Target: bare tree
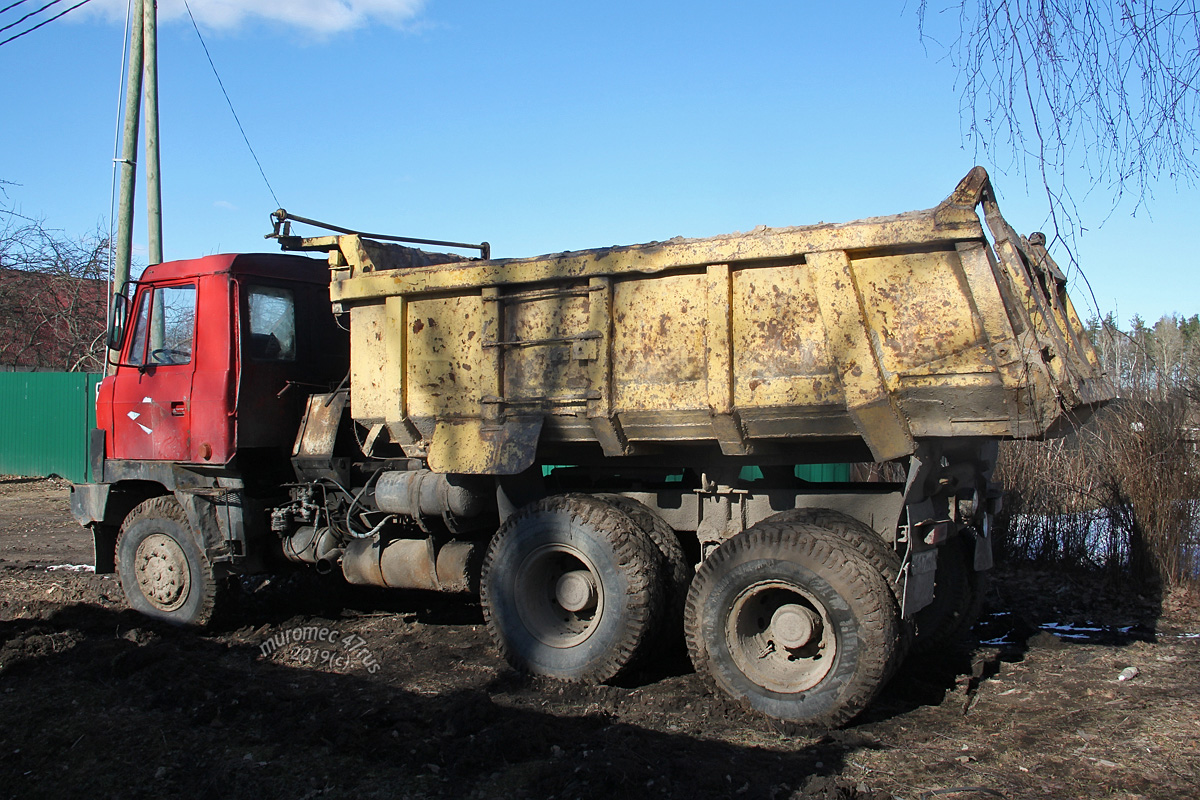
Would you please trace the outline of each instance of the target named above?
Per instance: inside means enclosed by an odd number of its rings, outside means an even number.
[[[22,369],[49,369],[67,371],[96,371],[104,367],[104,336],[107,302],[107,255],[110,244],[106,233],[100,231],[74,239],[48,227],[40,220],[24,216],[7,207],[0,207],[0,367]]]
[[[1108,374],[1116,381],[1121,397],[1068,438],[1037,442],[1015,442],[1003,444],[998,472],[1007,489],[1002,544],[1009,554],[1060,566],[1106,566],[1115,577],[1130,576],[1140,585],[1155,584],[1166,588],[1200,583],[1200,455],[1197,451],[1200,410],[1196,389],[1200,382],[1200,316],[1185,318],[1169,315],[1150,327],[1136,316],[1126,332],[1118,329],[1110,318],[1090,321],[1089,330]]]
[[[1195,0],[1170,0],[1163,4],[1132,0],[945,0],[943,5],[919,0],[918,19],[922,39],[936,43],[934,15],[954,15],[958,35],[943,45],[950,61],[959,71],[960,110],[965,124],[965,137],[993,163],[1014,165],[1026,175],[1038,175],[1051,201],[1051,222],[1056,236],[1070,247],[1080,226],[1075,186],[1086,193],[1100,187],[1112,193],[1112,208],[1128,196],[1133,199],[1135,212],[1145,204],[1157,179],[1164,177],[1191,185],[1200,174],[1197,158],[1197,90],[1200,86],[1200,17]],[[1081,187],[1072,178],[1081,166],[1088,178]]]

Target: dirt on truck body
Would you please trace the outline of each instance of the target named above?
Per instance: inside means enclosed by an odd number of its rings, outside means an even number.
[[[723,456],[806,455],[807,448],[867,453],[880,462],[914,455],[919,442],[941,439],[1043,436],[1074,410],[1112,396],[1065,290],[1064,278],[1036,237],[1032,242],[1015,234],[999,215],[985,171],[976,168],[945,202],[933,209],[853,222],[592,250],[526,259],[473,261],[394,269],[394,250],[351,236],[302,241],[301,248],[330,250],[331,298],[351,318],[353,418],[443,473],[517,474],[543,454],[570,460],[662,453],[671,446],[716,445]],[[997,247],[990,248],[975,206],[983,205]]]
[[[934,649],[968,628],[991,566],[990,526],[999,493],[990,480],[999,439],[1052,436],[1112,395],[1041,236],[1019,237],[1001,217],[986,173],[977,167],[934,209],[859,221],[515,259],[476,259],[417,250],[357,234],[303,239],[291,236],[282,211],[276,232],[284,249],[326,252],[329,305],[316,310],[314,261],[288,256],[222,256],[149,268],[112,331],[116,368],[100,389],[93,457],[101,482],[74,488],[73,512],[95,535],[98,567],[115,566],[131,606],[179,623],[204,623],[217,612],[227,577],[291,562],[342,575],[352,584],[479,593],[490,634],[503,657],[525,672],[576,682],[607,683],[686,644],[692,662],[718,689],[770,718],[839,725],[866,708],[911,649]],[[870,461],[887,480],[814,479],[813,465]]]

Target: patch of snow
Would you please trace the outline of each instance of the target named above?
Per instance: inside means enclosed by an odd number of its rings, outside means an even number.
[[[1039,626],[1040,630],[1051,633],[1061,638],[1076,640],[1086,640],[1094,638],[1095,634],[1104,633],[1104,628],[1087,625],[1078,626],[1060,623],[1047,623]]]

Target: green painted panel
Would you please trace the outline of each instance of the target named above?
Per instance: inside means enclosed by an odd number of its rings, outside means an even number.
[[[88,436],[95,423],[94,399],[96,386],[101,376],[84,373],[0,373],[0,474],[39,476],[55,474],[72,481],[82,482],[88,479]]]
[[[851,464],[847,463],[831,463],[829,464],[814,464],[796,465],[794,472],[796,477],[809,482],[832,483],[850,482]]]
[[[830,464],[803,464],[794,466],[794,476],[804,481],[824,483],[838,483],[850,481],[851,467],[850,463],[832,463]],[[764,476],[762,470],[756,466],[748,466],[742,468],[739,474],[740,480],[747,481],[761,480]]]

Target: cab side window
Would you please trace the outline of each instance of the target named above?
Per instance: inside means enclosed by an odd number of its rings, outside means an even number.
[[[293,292],[288,289],[274,287],[252,286],[247,289],[247,301],[249,316],[248,354],[253,360],[294,361],[296,357],[295,308]]]
[[[129,355],[129,363],[136,366],[156,366],[190,364],[194,337],[196,298],[196,288],[194,283],[180,286],[158,287],[141,292],[136,317],[133,339]]]

